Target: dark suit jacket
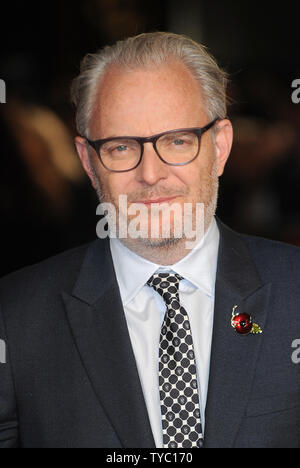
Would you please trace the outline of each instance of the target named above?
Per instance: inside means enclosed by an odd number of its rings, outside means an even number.
[[[7,364],[0,364],[0,447],[85,447],[128,448],[155,447],[129,336],[109,248],[108,240],[97,240],[92,244],[72,250],[7,276],[0,281],[0,339],[5,340],[7,347]],[[205,447],[300,447],[300,366],[292,357],[294,340],[300,339],[300,249],[275,242],[238,234],[219,223],[221,234],[216,284],[215,313],[209,386],[206,410]],[[250,314],[263,330],[261,335],[248,334],[244,336],[237,334],[230,324],[233,305],[239,305],[239,310]]]

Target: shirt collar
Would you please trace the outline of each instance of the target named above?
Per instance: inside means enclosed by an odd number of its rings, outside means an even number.
[[[214,295],[217,261],[219,242],[219,230],[214,217],[202,241],[191,250],[188,254],[175,264],[168,266],[162,266],[154,263],[136,254],[125,246],[118,238],[110,238],[110,247],[114,266],[119,287],[122,301],[125,306],[133,299],[144,286],[148,280],[158,269],[161,271],[174,271],[183,277],[205,293],[210,296]]]

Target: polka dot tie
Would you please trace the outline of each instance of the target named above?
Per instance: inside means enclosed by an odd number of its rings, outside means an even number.
[[[167,308],[160,334],[159,361],[159,383],[161,407],[163,438],[164,448],[182,448],[203,447],[203,441],[196,370],[192,336],[187,311],[180,305],[178,289],[180,280],[184,278],[176,274],[160,273],[154,275],[148,280],[147,284],[155,289],[165,301]]]

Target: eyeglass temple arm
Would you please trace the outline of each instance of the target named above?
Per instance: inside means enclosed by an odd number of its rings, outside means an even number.
[[[214,126],[217,121],[222,120],[220,117],[215,118],[212,122],[211,122],[204,127],[203,126],[202,131],[203,133],[210,129],[210,128]]]

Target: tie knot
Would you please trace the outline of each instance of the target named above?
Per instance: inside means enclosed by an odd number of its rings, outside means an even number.
[[[179,283],[181,279],[183,279],[180,275],[176,274],[168,273],[154,273],[151,277],[147,282],[149,286],[154,288],[163,298],[167,305],[172,303],[171,302],[174,298],[178,299],[178,295]]]

